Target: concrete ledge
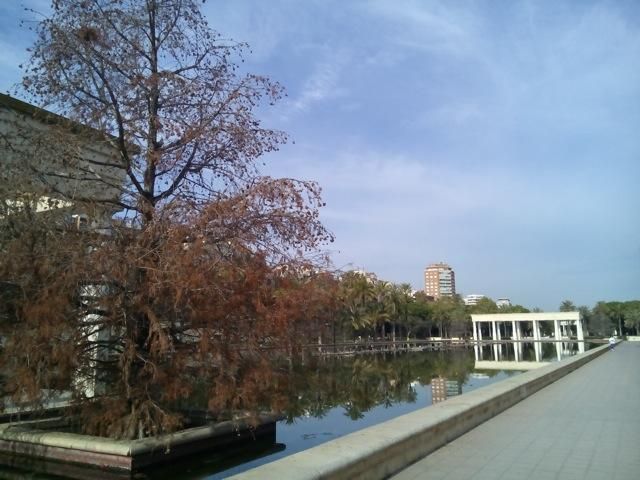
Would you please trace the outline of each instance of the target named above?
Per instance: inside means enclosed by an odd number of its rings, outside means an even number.
[[[270,436],[275,442],[275,422],[280,418],[274,415],[259,415],[256,427],[246,419],[241,419],[187,429],[173,434],[136,440],[116,440],[61,431],[64,421],[60,418],[0,425],[0,464],[19,467],[33,464],[38,471],[69,476],[73,478],[105,478],[109,472],[116,476],[124,475],[128,477],[131,472],[142,468],[206,450],[222,448],[245,441]],[[91,473],[90,468],[99,469],[100,473]]]
[[[541,368],[550,364],[551,362],[520,361],[484,361],[480,360],[475,362],[475,370],[502,370],[527,371]]]
[[[399,471],[496,415],[607,351],[608,346],[602,346],[579,355],[517,376],[446,401],[353,433],[310,449],[231,477],[236,480],[267,479],[285,478],[289,480],[328,479],[384,479]]]

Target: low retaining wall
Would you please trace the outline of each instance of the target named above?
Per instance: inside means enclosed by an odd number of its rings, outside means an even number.
[[[116,440],[61,431],[64,422],[61,418],[13,423],[0,425],[0,464],[79,479],[129,478],[133,472],[146,467],[207,450],[227,447],[245,441],[251,442],[256,438],[271,436],[275,442],[275,425],[279,417],[274,415],[259,415],[256,424],[243,419],[187,429],[171,434],[137,440]]]
[[[268,479],[306,480],[313,479],[384,479],[413,463],[470,430],[607,351],[608,346],[603,346],[578,355],[465,394],[446,401],[353,433],[310,449],[239,474],[229,478],[237,480]]]

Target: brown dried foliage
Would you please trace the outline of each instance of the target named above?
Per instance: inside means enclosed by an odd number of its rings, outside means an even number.
[[[52,221],[32,214],[32,222],[15,222],[20,214],[13,215],[13,238],[4,238],[0,277],[21,289],[12,299],[16,319],[3,322],[1,334],[7,339],[2,356],[3,371],[11,371],[4,389],[17,401],[46,402],[46,393],[71,390],[83,420],[83,429],[94,434],[131,438],[174,430],[181,425],[180,406],[206,407],[220,415],[285,406],[276,388],[283,358],[294,354],[323,328],[323,319],[332,315],[334,282],[330,274],[314,273],[314,264],[290,259],[277,265],[268,260],[282,254],[283,239],[276,243],[278,234],[294,235],[296,244],[309,233],[305,211],[287,210],[285,201],[265,212],[261,194],[255,191],[256,201],[249,194],[238,199],[214,203],[194,218],[177,219],[174,211],[161,213],[143,229],[115,228],[111,237],[52,226]],[[104,396],[92,399],[81,379],[91,382],[97,378],[104,386]],[[255,187],[267,191],[283,186],[276,180]],[[269,249],[267,242],[274,242],[277,248]],[[96,332],[111,332],[101,338]]]
[[[37,213],[28,206],[1,215],[0,279],[15,287],[0,328],[4,343],[0,368],[6,375],[5,392],[18,402],[45,403],[48,393],[71,390],[85,432],[121,438],[133,438],[171,431],[182,426],[181,408],[199,404],[223,416],[243,411],[283,407],[284,398],[276,392],[282,358],[290,356],[324,328],[324,318],[333,314],[335,283],[329,274],[318,274],[318,248],[332,238],[319,221],[320,189],[314,182],[259,177],[255,161],[287,140],[284,133],[263,128],[252,111],[265,100],[271,104],[283,94],[280,86],[261,76],[240,74],[234,60],[245,46],[224,40],[205,23],[194,0],[57,0],[53,16],[40,24],[30,64],[25,69],[24,89],[40,103],[95,130],[86,130],[48,117],[46,130],[21,136],[38,152],[17,152],[11,175],[3,176],[0,194],[4,199],[40,195],[69,201],[73,206]],[[70,209],[97,215],[122,210],[119,221],[106,231],[79,231],[60,220]],[[103,155],[86,155],[87,147],[99,144]],[[86,387],[95,380],[100,387],[94,397]],[[102,195],[115,189],[120,195]]]

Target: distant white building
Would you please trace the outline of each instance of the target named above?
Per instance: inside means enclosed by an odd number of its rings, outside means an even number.
[[[468,306],[472,306],[477,305],[478,301],[482,299],[482,298],[486,298],[486,296],[481,294],[469,294],[471,295],[466,295],[463,299],[464,303]]]
[[[356,275],[358,275],[365,278],[366,279],[368,283],[374,283],[378,280],[376,274],[372,272],[369,272],[361,268],[357,268],[359,269],[354,269],[347,272]]]
[[[510,299],[508,298],[500,298],[496,300],[496,305],[499,307],[507,307],[512,305]]]

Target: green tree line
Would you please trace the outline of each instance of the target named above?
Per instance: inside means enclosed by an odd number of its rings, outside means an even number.
[[[474,305],[465,305],[460,295],[431,299],[422,290],[414,293],[408,283],[399,284],[379,279],[375,275],[357,271],[350,271],[337,276],[335,290],[338,296],[333,321],[330,325],[334,340],[351,340],[359,337],[366,338],[394,340],[398,338],[457,337],[467,337],[472,335],[471,314],[540,312],[539,308],[527,308],[521,305],[508,305],[498,306],[491,298],[483,297]],[[589,336],[608,336],[615,332],[619,335],[640,334],[640,301],[616,302],[597,302],[591,309],[587,306],[577,306],[570,300],[564,300],[559,307],[559,311],[580,311]]]
[[[338,307],[332,328],[339,331],[337,339],[346,340],[361,337],[393,340],[397,338],[456,337],[472,336],[471,313],[506,313],[529,312],[527,308],[520,305],[497,307],[494,301],[485,297],[473,306],[465,305],[460,295],[432,299],[421,291],[414,293],[410,285],[405,283],[399,284],[377,279],[374,275],[356,271],[349,271],[339,276],[337,289],[339,298]]]

